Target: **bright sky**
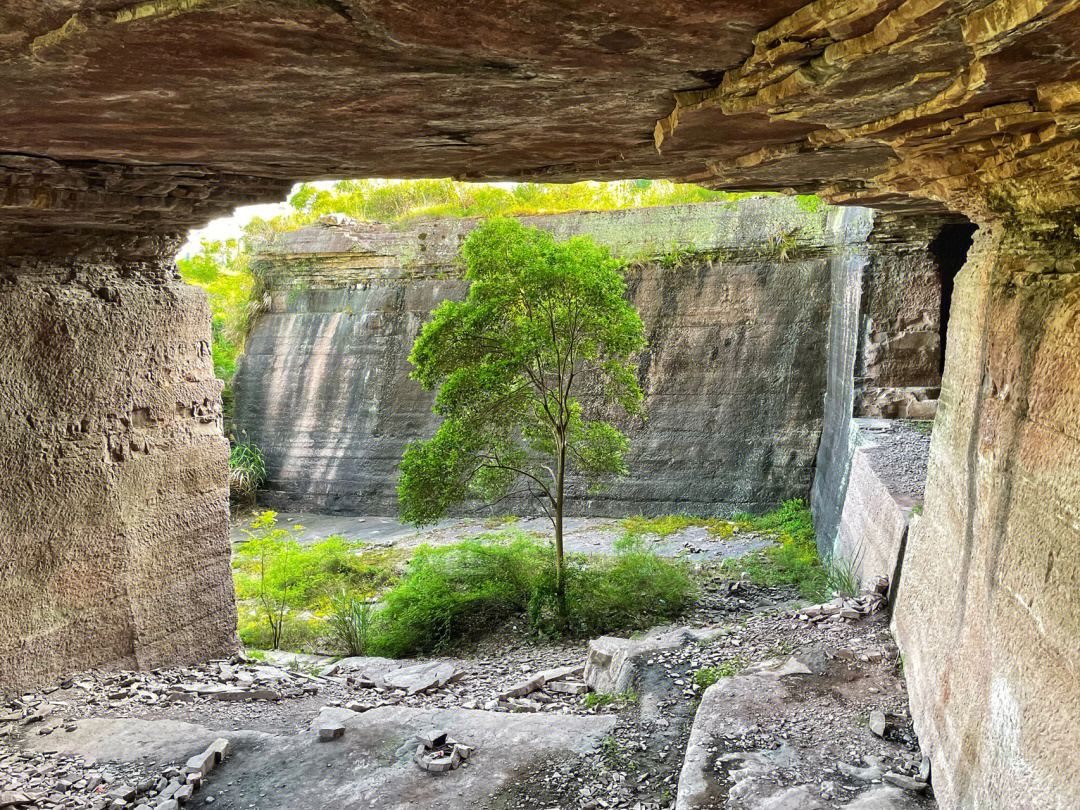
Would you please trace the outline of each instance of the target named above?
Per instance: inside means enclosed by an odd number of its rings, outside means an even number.
[[[273,203],[238,207],[231,216],[213,220],[202,228],[192,230],[176,257],[182,258],[198,252],[201,240],[224,240],[230,238],[239,238],[243,232],[243,227],[255,217],[266,219],[291,211],[290,207],[285,200],[278,203]],[[321,189],[329,189],[337,180],[317,181],[309,184]],[[300,184],[296,184],[285,199],[294,194]]]

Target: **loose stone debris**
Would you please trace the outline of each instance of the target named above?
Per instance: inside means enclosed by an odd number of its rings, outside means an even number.
[[[802,620],[814,624],[826,622],[853,621],[875,612],[886,606],[889,589],[889,581],[887,577],[880,576],[875,578],[871,585],[863,589],[857,597],[848,597],[838,596],[828,602],[800,609],[794,612]]]
[[[529,642],[516,622],[476,644],[462,658],[415,661],[349,657],[309,672],[239,657],[202,666],[138,673],[86,673],[48,690],[0,704],[0,788],[9,807],[174,810],[190,799],[226,810],[283,810],[312,803],[303,784],[333,785],[360,805],[378,810],[430,805],[525,810],[688,810],[713,807],[721,793],[731,810],[761,810],[790,807],[832,810],[923,810],[933,807],[929,763],[918,750],[907,711],[897,652],[880,609],[888,583],[875,583],[855,600],[832,600],[814,609],[793,607],[794,593],[725,578],[703,584],[725,607],[693,614],[691,625],[655,629],[638,637],[549,644]],[[100,763],[63,743],[105,718],[116,724],[184,721],[239,742],[243,754],[230,757],[227,775],[219,775],[208,731],[197,749],[167,768],[128,759]],[[744,679],[775,686],[750,690],[756,699],[774,693],[783,699],[741,703]],[[704,799],[694,800],[694,781],[705,786]],[[706,738],[691,729],[717,727]],[[549,733],[541,748],[528,746]],[[389,749],[400,759],[381,759]]]
[[[218,738],[200,753],[189,758],[183,767],[172,766],[156,770],[134,763],[111,763],[103,767],[86,758],[55,753],[34,753],[27,751],[0,757],[0,785],[4,780],[21,783],[19,789],[0,789],[0,810],[11,808],[77,808],[81,810],[121,810],[128,807],[137,810],[174,810],[191,800],[213,770],[223,762],[231,747],[228,738]],[[212,796],[205,801],[213,803]]]

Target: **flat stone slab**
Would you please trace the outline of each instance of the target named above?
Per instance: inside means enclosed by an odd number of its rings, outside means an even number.
[[[54,751],[104,762],[122,762],[145,761],[162,767],[183,765],[191,758],[201,754],[221,738],[230,740],[230,748],[241,740],[253,745],[272,736],[262,732],[225,730],[213,730],[203,726],[170,719],[114,718],[87,718],[79,720],[74,731],[45,736],[27,735],[23,744],[27,748],[37,751]]]
[[[369,680],[379,687],[393,688],[406,690],[410,695],[429,690],[441,688],[461,677],[463,672],[457,665],[443,661],[434,661],[416,662],[405,660],[396,660],[378,657],[350,657],[334,663],[334,674],[340,674],[358,676]]]
[[[739,741],[752,734],[768,718],[795,716],[807,693],[802,688],[809,683],[815,693],[832,688],[839,682],[813,672],[813,667],[793,656],[760,663],[735,676],[723,678],[705,691],[694,719],[679,780],[675,810],[711,810],[720,806],[728,810],[823,810],[837,806],[846,810],[922,810],[936,806],[919,791],[867,784],[853,797],[824,802],[819,790],[825,766],[836,766],[836,761],[823,759],[818,746],[801,745],[797,734],[776,748],[744,747]],[[790,785],[789,774],[808,764],[808,782]]]
[[[552,760],[570,761],[596,750],[615,724],[614,716],[533,715],[458,709],[431,710],[405,707],[380,707],[362,714],[330,709],[321,712],[308,731],[289,735],[272,735],[259,732],[214,730],[170,720],[96,719],[80,721],[79,729],[60,740],[44,737],[38,747],[95,757],[99,762],[135,759],[148,754],[164,763],[187,760],[221,737],[230,738],[230,755],[211,774],[198,795],[214,795],[214,810],[245,810],[253,805],[263,810],[292,810],[303,807],[380,810],[416,810],[420,808],[468,808],[482,802]],[[413,760],[419,735],[434,729],[450,730],[456,741],[472,749],[468,760],[452,771],[434,774],[417,768]],[[318,726],[335,720],[345,726],[345,734],[330,745],[318,743]]]

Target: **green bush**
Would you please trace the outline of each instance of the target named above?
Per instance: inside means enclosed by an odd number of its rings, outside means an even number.
[[[396,657],[440,651],[458,640],[473,638],[516,615],[527,615],[531,631],[543,635],[555,635],[558,628],[553,553],[550,547],[518,533],[505,538],[490,536],[438,548],[423,547],[417,551],[402,582],[387,594],[378,622],[380,629],[371,646],[374,653]],[[684,566],[635,547],[605,559],[571,554],[567,559],[567,583],[568,633],[575,636],[642,628],[679,615],[692,600],[692,587]]]
[[[431,652],[445,647],[453,640],[472,637],[527,609],[532,595],[532,584],[551,552],[531,541],[521,538],[505,546],[473,539],[456,545],[437,548],[423,546],[417,550],[401,583],[387,594],[379,619],[380,629],[373,646],[375,653],[399,658],[418,652]]]
[[[826,584],[828,592],[847,597],[853,597],[859,594],[861,585],[858,570],[859,560],[858,556],[850,559],[835,557],[828,557],[824,560],[823,565],[826,575]]]
[[[674,618],[682,613],[693,599],[693,589],[686,568],[677,562],[661,557],[639,545],[625,546],[611,558],[575,556],[568,568],[567,599],[571,633],[576,636],[594,636],[618,630],[624,631],[646,629],[661,620]],[[542,577],[529,609],[532,627],[542,632],[550,632],[554,608],[554,592]]]

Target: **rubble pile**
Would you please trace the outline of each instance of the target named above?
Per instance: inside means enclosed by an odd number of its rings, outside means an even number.
[[[582,679],[585,665],[578,665],[545,670],[537,673],[500,691],[493,700],[489,700],[483,707],[488,710],[508,709],[516,711],[536,712],[553,703],[561,697],[584,695],[589,690]]]
[[[798,618],[811,624],[834,623],[845,621],[853,621],[874,613],[884,607],[887,603],[889,587],[889,581],[886,577],[880,576],[875,578],[870,586],[863,589],[857,597],[838,596],[827,602],[792,611]]]
[[[473,750],[470,746],[457,742],[445,731],[433,731],[415,735],[418,745],[413,759],[421,769],[433,773],[443,773],[456,769],[467,761]]]
[[[184,767],[174,766],[154,770],[138,763],[111,763],[102,766],[84,758],[57,753],[35,753],[24,751],[0,757],[0,810],[28,810],[33,807],[42,810],[176,810],[191,800],[214,768],[222,762],[229,750],[229,739],[219,738],[199,754],[188,759]]]
[[[237,656],[227,661],[214,661],[202,666],[157,670],[146,672],[84,673],[40,694],[27,694],[0,707],[0,739],[13,733],[15,725],[37,725],[37,734],[48,735],[60,728],[70,731],[73,724],[61,719],[62,710],[74,703],[98,710],[104,708],[127,711],[144,707],[166,706],[173,703],[219,701],[237,702],[274,701],[318,694],[322,679],[304,672],[286,670]]]

